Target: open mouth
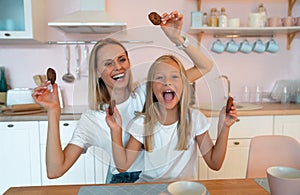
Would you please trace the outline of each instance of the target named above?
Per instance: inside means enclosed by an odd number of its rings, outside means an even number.
[[[121,74],[114,75],[112,78],[115,80],[119,80],[124,78],[125,77],[125,73],[121,73]]]
[[[163,95],[164,101],[168,102],[173,100],[174,99],[176,94],[175,93],[174,91],[168,90],[164,92],[163,91]]]

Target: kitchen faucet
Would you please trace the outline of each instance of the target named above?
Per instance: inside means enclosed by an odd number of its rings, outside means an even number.
[[[226,99],[229,97],[231,92],[230,91],[230,81],[228,77],[229,76],[224,75],[220,75],[218,78],[218,79],[221,78],[222,80],[222,78],[226,80],[227,82],[227,96],[223,97]]]

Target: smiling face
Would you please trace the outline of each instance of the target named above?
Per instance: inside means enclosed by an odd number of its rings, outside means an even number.
[[[179,101],[183,91],[183,83],[180,71],[178,64],[174,61],[170,59],[168,59],[164,61],[155,65],[155,67],[153,77],[153,92],[157,99],[165,108],[165,109],[170,110],[177,109]]]
[[[97,53],[97,67],[98,67],[97,71],[98,77],[102,77],[101,78],[107,87],[107,88],[110,92],[110,94],[114,88],[114,90],[121,89],[128,89],[128,87],[130,76],[130,63],[127,55],[123,48],[118,45],[114,44],[108,44],[99,49]]]

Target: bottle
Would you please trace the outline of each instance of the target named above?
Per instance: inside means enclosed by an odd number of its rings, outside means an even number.
[[[296,104],[300,104],[300,89],[299,87],[296,91]]]
[[[207,12],[204,12],[203,14],[202,21],[202,25],[203,27],[207,27],[208,25],[208,19]]]
[[[288,104],[289,102],[289,95],[287,87],[285,86],[283,89],[281,97],[281,104]]]
[[[228,25],[228,17],[225,11],[226,11],[224,7],[223,8],[222,6],[221,11],[218,21],[218,26],[221,27],[227,27]]]
[[[266,9],[262,3],[261,3],[258,8],[258,12],[261,16],[261,25],[260,23],[259,27],[265,27],[267,23],[267,13]]]
[[[208,19],[209,23],[208,25],[212,27],[216,27],[218,26],[218,22],[217,9],[215,8],[211,8],[211,11],[209,17],[209,21]]]
[[[7,85],[5,75],[5,67],[0,67],[0,92],[7,92]]]

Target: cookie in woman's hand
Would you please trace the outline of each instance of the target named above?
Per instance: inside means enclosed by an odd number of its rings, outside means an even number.
[[[53,86],[54,82],[55,84],[56,78],[56,73],[54,69],[50,68],[48,68],[47,71],[47,80],[49,80]]]
[[[108,107],[109,111],[109,115],[113,115],[114,111],[115,104],[116,106],[115,100],[111,100],[109,104],[109,109]]]
[[[160,25],[161,23],[161,17],[158,13],[154,12],[151,12],[148,16],[149,20],[155,25]]]

